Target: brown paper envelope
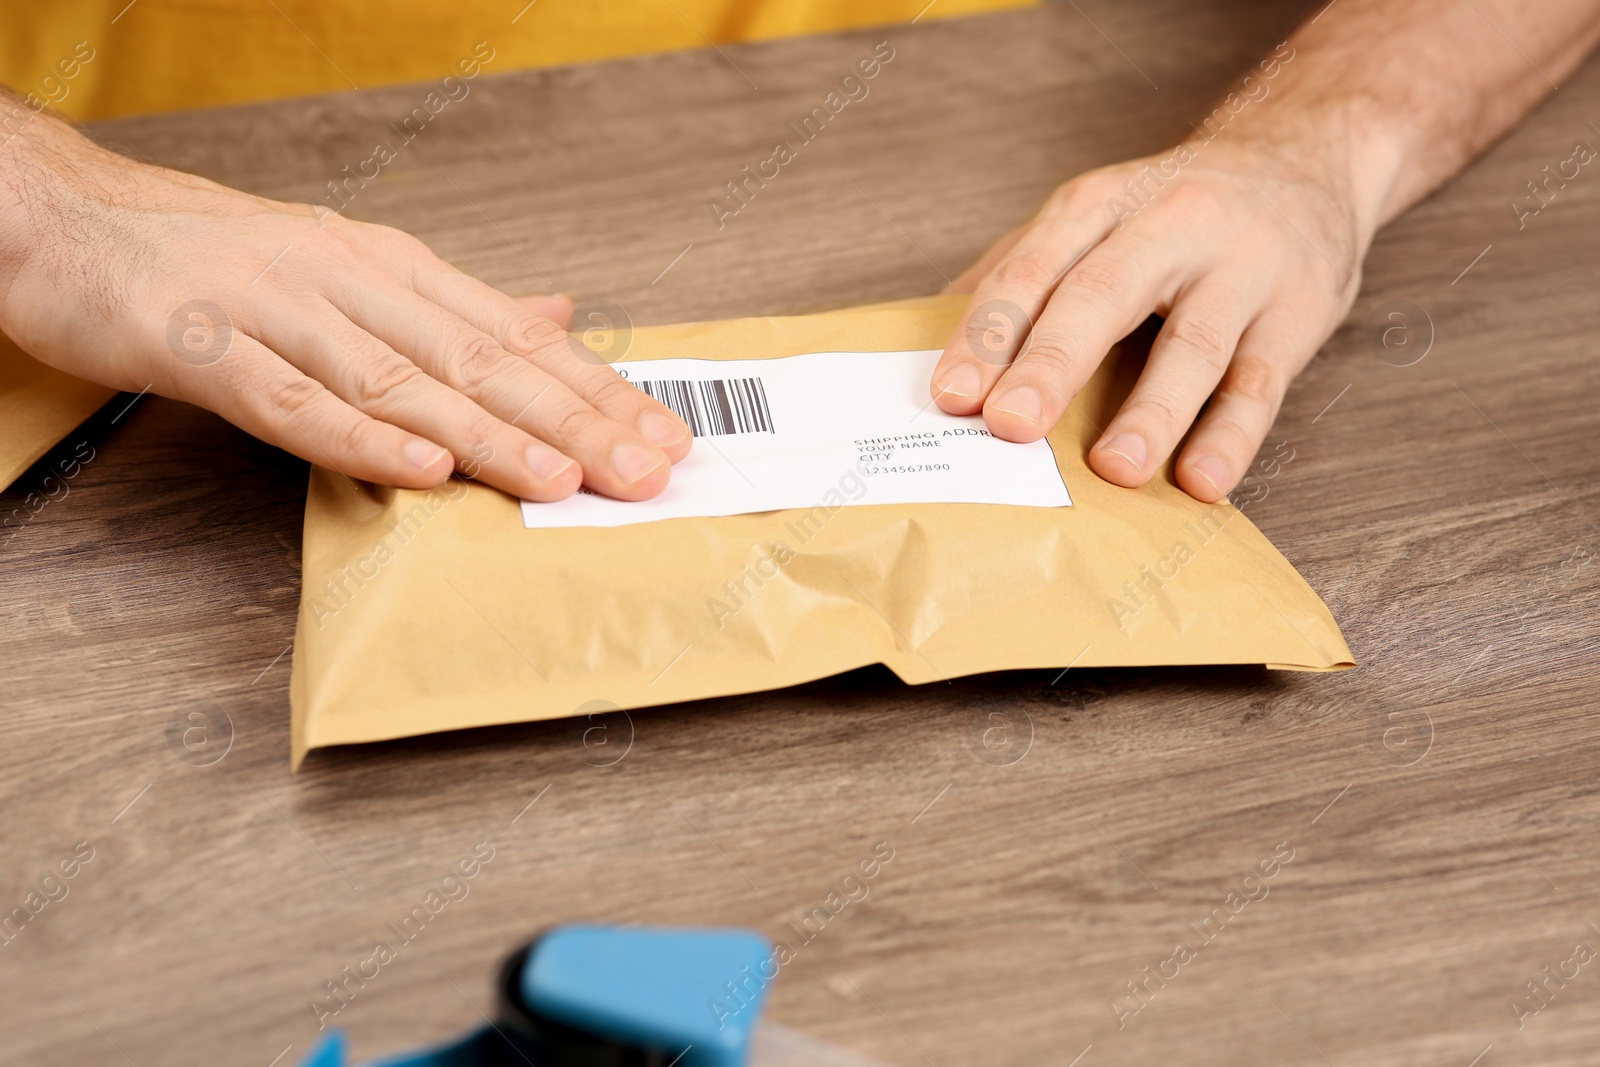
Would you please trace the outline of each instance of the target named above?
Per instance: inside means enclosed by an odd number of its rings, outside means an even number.
[[[116,390],[82,381],[41,364],[17,348],[10,340],[0,335],[0,429],[0,491],[7,487],[50,449],[115,395]]]
[[[304,535],[303,589],[291,683],[293,762],[315,748],[477,726],[563,717],[607,703],[626,709],[778,688],[881,662],[910,684],[1004,669],[1197,664],[1261,664],[1284,669],[1333,670],[1355,665],[1336,624],[1316,594],[1258,530],[1233,506],[1197,503],[1174,486],[1167,471],[1138,491],[1111,486],[1088,471],[1084,457],[1138,370],[1128,359],[1106,363],[1049,439],[1074,503],[1065,509],[963,504],[873,505],[663,521],[616,528],[526,530],[514,498],[458,479],[431,493],[379,488],[318,468],[312,471]],[[942,348],[965,302],[949,297],[818,315],[642,328],[634,332],[627,359],[776,357],[815,351],[885,351]],[[742,579],[750,595],[732,615],[724,583]],[[770,562],[780,541],[794,554],[781,567]],[[1135,603],[1123,583],[1148,590]]]

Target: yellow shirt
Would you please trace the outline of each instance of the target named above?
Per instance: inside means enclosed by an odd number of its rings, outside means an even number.
[[[1032,0],[801,0],[300,0],[21,0],[0,15],[0,83],[79,120],[246,102],[439,78],[488,53],[494,58],[482,68],[490,73],[636,54],[959,15],[1029,5]]]

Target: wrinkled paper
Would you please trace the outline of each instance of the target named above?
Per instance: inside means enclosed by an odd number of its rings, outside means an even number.
[[[1137,354],[1119,353],[1102,367],[1048,438],[1072,506],[1049,508],[988,504],[865,504],[662,521],[609,528],[525,529],[516,499],[459,478],[432,492],[380,488],[314,467],[305,518],[302,594],[291,681],[293,763],[314,748],[582,714],[598,706],[629,709],[780,688],[881,662],[911,685],[987,671],[1066,667],[1242,664],[1321,672],[1355,665],[1325,604],[1268,540],[1232,504],[1201,504],[1175,487],[1168,469],[1137,491],[1113,486],[1089,472],[1084,457],[1140,369]],[[947,297],[819,314],[635,329],[626,360],[773,358],[811,352],[879,353],[943,348],[958,320],[965,298]]]

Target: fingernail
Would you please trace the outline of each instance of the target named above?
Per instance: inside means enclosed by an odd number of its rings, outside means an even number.
[[[980,395],[982,384],[978,370],[970,364],[958,364],[947,372],[939,386],[940,393],[974,399]]]
[[[1194,472],[1206,480],[1220,496],[1223,492],[1222,485],[1229,478],[1225,467],[1221,460],[1213,456],[1205,456],[1194,461],[1191,466]]]
[[[525,454],[527,466],[538,479],[548,482],[555,480],[573,466],[574,461],[555,450],[546,446],[536,444],[528,447]]]
[[[660,453],[631,442],[624,441],[615,446],[611,455],[611,463],[614,470],[626,483],[631,484],[641,481],[667,462],[666,457]]]
[[[1031,387],[1024,386],[1013,389],[990,401],[990,405],[994,408],[1012,414],[1036,424],[1040,424],[1042,412],[1042,403],[1038,392]]]
[[[419,469],[425,470],[435,465],[440,458],[449,454],[446,450],[426,440],[414,438],[406,442],[403,448],[403,457],[410,463]]]
[[[1139,471],[1143,472],[1147,455],[1145,441],[1137,434],[1125,432],[1115,436],[1100,446],[1102,451],[1110,452],[1125,459]]]
[[[688,432],[683,423],[659,412],[649,411],[641,416],[638,423],[639,432],[648,440],[660,446],[669,446],[681,440]]]

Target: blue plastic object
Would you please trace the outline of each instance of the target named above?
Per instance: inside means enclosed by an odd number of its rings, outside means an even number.
[[[496,1037],[492,1028],[485,1026],[443,1045],[399,1054],[370,1062],[366,1067],[479,1067],[490,1062],[485,1050]],[[332,1031],[310,1054],[302,1067],[347,1067],[347,1047],[342,1031]]]
[[[743,1067],[778,961],[768,940],[750,931],[587,925],[555,928],[512,957],[502,969],[500,1017],[495,1024],[474,1030],[446,1044],[375,1060],[366,1067],[473,1067],[529,1060],[528,1052],[509,1046],[532,1041],[533,1062],[571,1064],[662,1061],[681,1067]],[[347,1049],[343,1034],[334,1030],[311,1052],[302,1067],[347,1067]]]
[[[627,1045],[663,1049],[683,1067],[742,1067],[770,982],[776,977],[777,965],[770,942],[758,934],[743,931],[591,926],[569,926],[556,929],[537,941],[521,976],[523,1002],[535,1015]]]
[[[334,1030],[328,1034],[316,1045],[303,1063],[302,1067],[346,1067],[347,1044],[342,1031]]]

